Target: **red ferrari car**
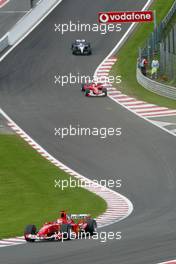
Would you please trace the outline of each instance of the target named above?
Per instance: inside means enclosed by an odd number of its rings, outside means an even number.
[[[105,96],[103,97],[107,96],[107,89],[100,83],[93,83],[95,82],[91,83],[82,84],[82,89],[81,87],[82,92],[86,93],[85,94],[85,96]]]
[[[74,238],[78,238],[79,234],[83,234],[88,235],[86,234],[92,235],[96,232],[97,226],[96,220],[91,218],[89,215],[85,214],[68,214],[64,211],[60,211],[60,218],[53,222],[48,222],[43,225],[37,233],[36,225],[28,225],[25,229],[24,234],[25,240],[29,242],[33,242],[39,240],[66,240],[71,239],[74,235]],[[75,219],[79,219],[76,222]]]

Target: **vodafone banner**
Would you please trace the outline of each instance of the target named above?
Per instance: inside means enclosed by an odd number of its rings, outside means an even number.
[[[119,23],[136,22],[152,22],[154,19],[153,11],[129,11],[125,12],[99,12],[98,16],[99,22],[100,23]]]

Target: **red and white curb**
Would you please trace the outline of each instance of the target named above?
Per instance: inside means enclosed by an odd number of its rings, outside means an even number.
[[[160,264],[176,264],[176,260],[170,260],[172,261],[161,262],[163,263],[157,263]]]
[[[4,7],[10,0],[0,0],[0,8]]]
[[[124,196],[108,188],[102,186],[98,184],[96,184],[92,181],[68,167],[61,162],[56,159],[51,155],[37,143],[18,126],[4,111],[0,109],[0,113],[7,119],[9,127],[12,129],[30,145],[41,155],[46,159],[56,166],[77,179],[81,180],[85,182],[85,189],[96,194],[101,197],[105,200],[107,204],[107,208],[106,212],[101,215],[96,219],[99,227],[104,227],[106,226],[122,220],[129,216],[133,210],[133,206],[131,202]],[[17,245],[20,244],[25,243],[24,239],[20,237],[0,240],[0,247]]]
[[[117,103],[121,105],[135,114],[143,118],[161,128],[165,130],[171,134],[176,136],[175,131],[170,131],[160,126],[157,121],[156,124],[154,120],[150,120],[149,118],[157,117],[176,116],[176,110],[167,108],[168,107],[160,107],[154,104],[151,104],[144,101],[138,100],[119,91],[110,83],[106,83],[106,80],[104,83],[107,87],[108,93],[108,97],[110,98]],[[109,57],[104,60],[99,66],[96,70],[94,76],[97,79],[105,80],[106,77],[108,77],[110,70],[117,60],[117,58],[113,57]]]
[[[0,240],[0,248],[3,247],[11,246],[16,245],[18,245],[26,243],[23,237],[17,237],[13,238],[5,239]]]

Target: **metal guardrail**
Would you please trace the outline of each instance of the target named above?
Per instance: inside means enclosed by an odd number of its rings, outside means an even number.
[[[174,15],[176,11],[176,1],[175,1],[172,6],[165,18],[162,20],[161,24],[163,29],[165,29],[170,21]]]
[[[10,45],[14,45],[21,37],[25,36],[30,29],[36,25],[48,12],[53,6],[62,1],[60,0],[49,0],[51,1],[46,0],[42,0],[39,4],[34,7],[31,11],[20,20],[20,22],[15,25],[9,32],[9,43]]]
[[[0,52],[1,52],[9,46],[8,37],[8,32],[7,34],[3,36],[0,40]]]
[[[41,18],[46,15],[49,10],[56,4],[62,1],[63,0],[39,0],[35,0],[35,4],[34,8],[17,23],[15,25],[7,34],[0,39],[0,52],[1,52],[9,46],[11,46],[13,45],[33,27],[34,27],[37,22],[40,21]]]
[[[146,89],[151,92],[153,92],[159,95],[164,96],[168,98],[176,100],[176,87],[168,86],[164,84],[160,83],[150,79],[143,75],[140,69],[140,68],[137,67],[136,73],[136,77],[139,84],[141,85]]]

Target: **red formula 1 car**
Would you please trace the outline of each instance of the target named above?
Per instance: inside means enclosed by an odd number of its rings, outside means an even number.
[[[48,222],[43,225],[37,233],[36,225],[29,225],[25,228],[24,235],[26,241],[30,242],[47,240],[56,240],[60,241],[79,238],[81,234],[82,235],[91,235],[91,236],[96,232],[97,226],[96,220],[91,218],[89,215],[85,214],[68,214],[64,211],[60,211],[60,218],[53,222]],[[76,222],[75,219],[79,219]]]
[[[82,89],[81,87],[82,92],[86,93],[85,94],[85,96],[105,96],[103,97],[107,96],[107,89],[100,83],[95,83],[94,82],[90,83],[82,84]]]

